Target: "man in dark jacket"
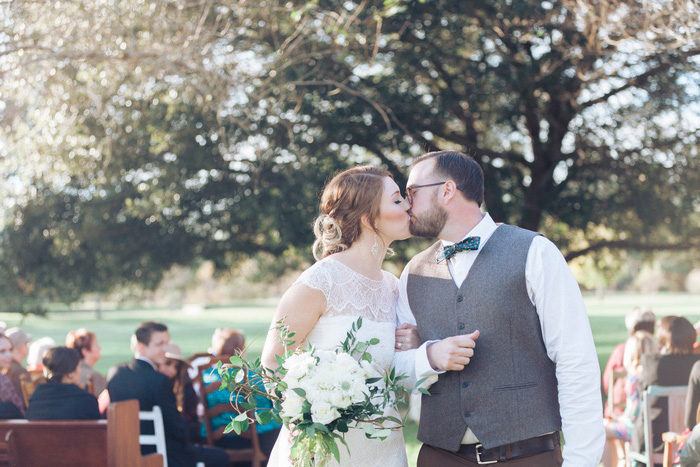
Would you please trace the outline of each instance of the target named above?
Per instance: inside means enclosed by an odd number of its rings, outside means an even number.
[[[135,353],[134,360],[111,368],[108,375],[107,389],[112,402],[133,399],[138,399],[141,410],[150,411],[156,404],[162,411],[168,463],[172,467],[186,467],[195,466],[197,462],[204,462],[206,466],[228,466],[228,457],[222,449],[194,446],[188,446],[186,442],[187,424],[178,411],[171,380],[157,371],[157,365],[165,362],[165,348],[170,339],[167,327],[163,323],[151,322],[143,322],[132,336],[132,347]],[[142,433],[150,429],[142,423]],[[142,448],[144,454],[150,452]]]

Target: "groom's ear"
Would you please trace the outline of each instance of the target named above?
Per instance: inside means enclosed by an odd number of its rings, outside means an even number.
[[[458,189],[455,182],[449,179],[444,185],[443,190],[443,194],[442,198],[444,203],[447,204],[453,200],[457,194]]]

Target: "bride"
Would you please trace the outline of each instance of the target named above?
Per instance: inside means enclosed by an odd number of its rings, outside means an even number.
[[[338,347],[358,317],[362,317],[363,323],[357,334],[358,341],[364,341],[376,337],[381,343],[370,348],[374,367],[380,374],[390,369],[394,354],[396,319],[395,310],[398,278],[381,268],[388,246],[395,240],[409,238],[409,204],[401,195],[398,186],[386,170],[370,166],[359,166],[339,173],[325,187],[321,202],[321,214],[313,227],[317,238],[314,247],[314,255],[318,261],[303,273],[283,296],[279,304],[263,349],[262,364],[269,368],[277,367],[275,356],[283,353],[278,331],[274,330],[277,322],[283,321],[295,335],[296,346],[310,344],[321,350],[331,350]],[[406,467],[407,461],[402,431],[394,430],[386,440],[366,439],[363,429],[355,428],[346,433],[345,438],[350,452],[340,445],[341,467],[375,466],[380,458],[384,467]],[[273,466],[290,465],[290,432],[283,428],[267,464]],[[333,458],[329,465],[338,465]]]

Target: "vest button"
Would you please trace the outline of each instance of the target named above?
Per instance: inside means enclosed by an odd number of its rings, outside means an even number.
[[[462,295],[458,295],[456,300],[458,301],[456,302],[461,302],[465,299],[464,298]]]
[[[466,418],[470,417],[471,413],[467,411],[466,410],[463,414],[464,417]]]
[[[458,325],[458,329],[462,330],[463,329],[465,328],[465,324],[463,323],[459,323]]]
[[[467,382],[462,382],[462,386],[463,388],[467,388],[469,385],[469,383]]]

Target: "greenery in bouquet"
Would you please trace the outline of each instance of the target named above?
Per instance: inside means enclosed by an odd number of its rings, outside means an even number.
[[[405,402],[405,391],[401,383],[405,376],[395,374],[393,369],[380,375],[373,367],[369,348],[379,343],[379,339],[373,338],[368,341],[358,341],[356,335],[363,322],[359,317],[347,334],[346,338],[335,351],[318,350],[311,347],[292,349],[294,336],[283,323],[277,323],[284,354],[277,357],[278,369],[271,370],[261,365],[260,359],[250,362],[239,356],[231,357],[231,364],[220,364],[219,371],[223,380],[222,388],[232,392],[231,400],[238,414],[226,428],[226,432],[234,431],[239,434],[247,429],[253,418],[260,424],[266,424],[272,419],[287,426],[291,434],[291,455],[297,466],[324,465],[332,456],[339,461],[340,457],[338,442],[348,447],[343,435],[352,427],[362,428],[368,438],[386,439],[392,430],[403,428],[403,421],[390,415],[400,402]],[[266,396],[272,401],[273,409],[257,407],[255,396]]]

